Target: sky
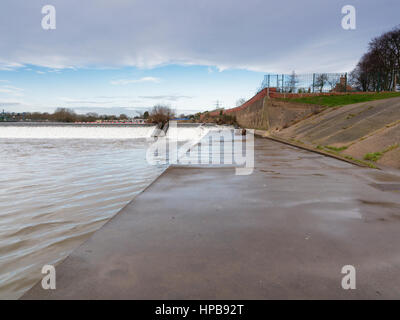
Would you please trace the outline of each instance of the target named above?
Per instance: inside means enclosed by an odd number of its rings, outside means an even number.
[[[112,114],[124,113],[133,115],[146,110],[159,103],[166,104],[177,110],[178,114],[215,109],[217,100],[225,108],[234,107],[239,98],[249,99],[255,94],[266,73],[280,73],[350,72],[367,49],[369,40],[400,24],[400,0],[239,0],[84,0],[0,0],[0,108],[10,112],[33,111],[52,111],[58,107],[71,108],[80,113],[94,112]],[[342,29],[342,8],[347,4],[356,8],[356,30]],[[56,10],[56,29],[46,30],[42,28],[42,7],[51,4]]]

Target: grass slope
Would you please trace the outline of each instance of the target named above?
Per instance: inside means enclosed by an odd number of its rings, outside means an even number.
[[[313,104],[330,107],[346,105],[364,102],[383,99],[391,98],[396,97],[400,97],[400,92],[385,92],[381,93],[376,93],[354,94],[337,95],[319,96],[308,97],[292,98],[288,98],[283,100],[298,102],[301,103]]]

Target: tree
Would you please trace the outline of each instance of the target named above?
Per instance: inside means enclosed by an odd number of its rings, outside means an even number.
[[[127,120],[128,118],[129,117],[125,114],[120,114],[119,119],[122,120]]]
[[[92,122],[96,121],[99,117],[100,116],[96,113],[92,112],[88,113],[87,113],[83,120],[87,121],[88,122]]]
[[[357,89],[365,91],[379,91],[384,90],[386,91],[395,90],[399,78],[400,62],[400,26],[399,26],[371,40],[369,44],[368,52],[363,55],[356,67],[350,74],[350,83]]]
[[[158,104],[153,107],[149,114],[149,116],[148,120],[153,123],[160,123],[164,125],[167,122],[174,117],[175,117],[175,111],[169,107],[170,106]]]
[[[64,108],[57,108],[52,117],[54,121],[67,122],[74,122],[78,120],[78,118],[76,114],[72,109]]]
[[[243,105],[246,101],[246,99],[242,98],[238,99],[236,102],[236,106],[238,107]]]
[[[290,93],[294,93],[296,90],[296,89],[298,82],[298,78],[294,70],[289,77],[289,78],[287,82],[287,86],[289,90]]]
[[[323,74],[319,74],[315,79],[315,81],[314,86],[318,88],[320,93],[324,92],[323,91],[324,86],[328,83],[328,75],[324,73]]]
[[[149,117],[149,112],[147,111],[145,111],[143,115],[143,119],[148,119]]]

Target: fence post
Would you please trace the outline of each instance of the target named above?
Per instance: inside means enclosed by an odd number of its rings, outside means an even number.
[[[315,73],[313,73],[313,93],[315,93]]]
[[[282,94],[284,91],[284,74],[282,74]]]
[[[348,76],[347,71],[345,74],[345,82],[344,86],[345,84],[344,92],[347,92]]]

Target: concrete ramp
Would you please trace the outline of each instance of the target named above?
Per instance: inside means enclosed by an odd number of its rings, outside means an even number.
[[[346,299],[399,298],[400,280],[398,274],[400,251],[400,200],[396,191],[381,191],[371,184],[399,184],[400,178],[383,172],[356,167],[340,161],[266,140],[256,139],[256,168],[251,176],[235,176],[233,168],[170,168],[147,189],[57,267],[57,290],[43,290],[39,282],[23,299],[275,299],[279,298],[324,299],[331,298]],[[357,271],[357,290],[343,290],[341,286],[343,265],[354,265]]]

